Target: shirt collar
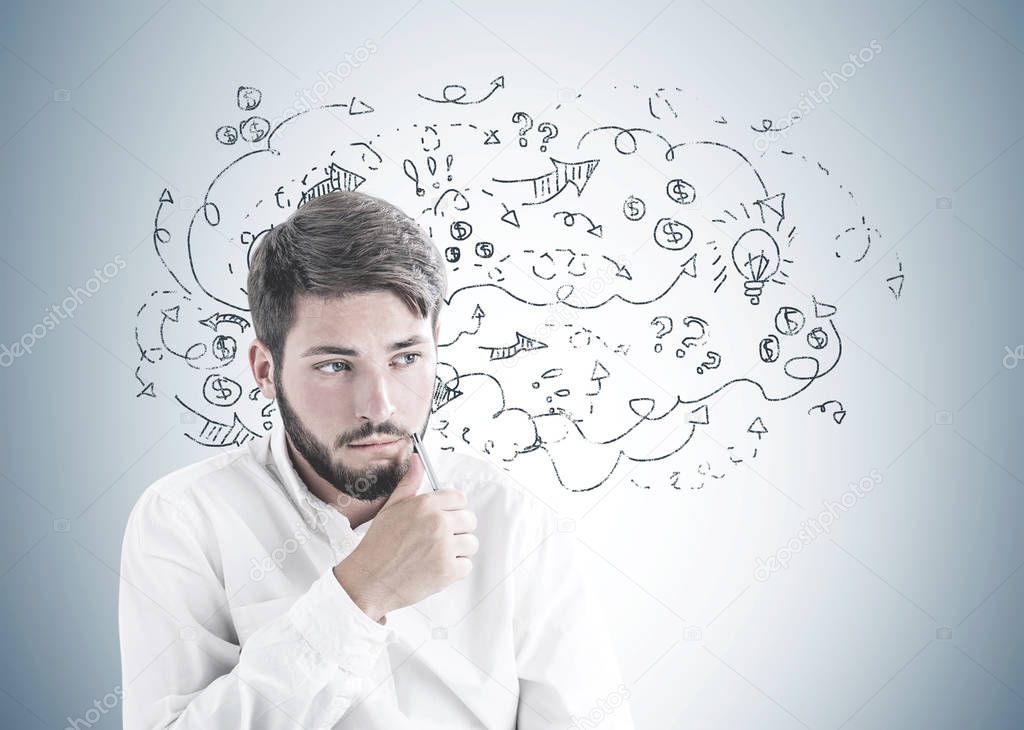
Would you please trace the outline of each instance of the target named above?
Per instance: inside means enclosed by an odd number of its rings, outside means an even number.
[[[269,436],[269,462],[273,467],[286,492],[311,528],[318,523],[323,523],[325,511],[330,519],[338,519],[357,535],[364,535],[374,521],[372,517],[353,529],[350,525],[348,518],[336,509],[326,503],[311,491],[296,471],[289,454],[283,421],[278,407],[274,407],[271,414],[271,430]],[[419,495],[431,490],[429,483],[425,478],[415,494]]]

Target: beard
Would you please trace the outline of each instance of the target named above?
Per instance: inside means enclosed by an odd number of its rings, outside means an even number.
[[[340,493],[361,501],[371,502],[390,496],[410,467],[410,457],[379,462],[366,469],[353,469],[332,458],[332,453],[350,443],[379,436],[405,437],[408,433],[394,424],[386,422],[376,427],[368,423],[353,432],[343,435],[337,439],[333,449],[319,441],[311,431],[306,428],[287,400],[277,371],[274,376],[278,405],[285,431],[293,446],[319,476],[334,487]],[[427,429],[425,424],[420,435]]]

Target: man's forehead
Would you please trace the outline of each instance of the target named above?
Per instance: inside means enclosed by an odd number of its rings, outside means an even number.
[[[403,311],[413,318],[414,314],[398,296],[389,290],[356,293],[340,296],[330,296],[326,297],[303,294],[295,298],[295,314],[299,317],[304,317],[314,319],[326,317],[334,318],[362,312],[368,309]]]
[[[394,348],[398,343],[409,342],[417,338],[432,342],[429,320],[410,309],[401,299],[389,292],[375,293],[368,295],[358,294],[328,299],[305,296],[296,302],[295,317],[288,345],[304,349],[317,346],[339,346],[357,349],[380,347]]]
[[[305,295],[296,298],[294,309],[295,320],[310,320],[315,324],[317,320],[327,320],[331,322],[347,322],[369,320],[370,324],[376,325],[386,321],[396,321],[407,325],[425,320],[416,310],[391,291],[374,291],[337,297],[316,297]]]

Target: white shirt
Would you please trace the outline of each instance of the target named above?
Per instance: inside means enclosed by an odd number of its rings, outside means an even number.
[[[124,730],[272,728],[395,730],[402,728],[634,728],[604,613],[582,568],[572,531],[559,531],[560,520],[501,470],[476,457],[427,448],[442,486],[463,490],[477,519],[478,550],[470,574],[416,604],[389,612],[379,624],[360,610],[334,576],[332,568],[354,549],[372,524],[372,519],[352,529],[346,517],[310,492],[292,466],[279,413],[270,434],[171,473],[147,487],[130,513],[122,548],[119,612]],[[432,489],[425,480],[418,493]]]

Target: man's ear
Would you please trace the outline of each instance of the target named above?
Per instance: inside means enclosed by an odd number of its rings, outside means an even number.
[[[267,346],[258,339],[254,339],[249,348],[249,362],[254,378],[261,392],[267,399],[272,400],[276,399],[276,389],[274,385],[274,365],[272,356]]]

